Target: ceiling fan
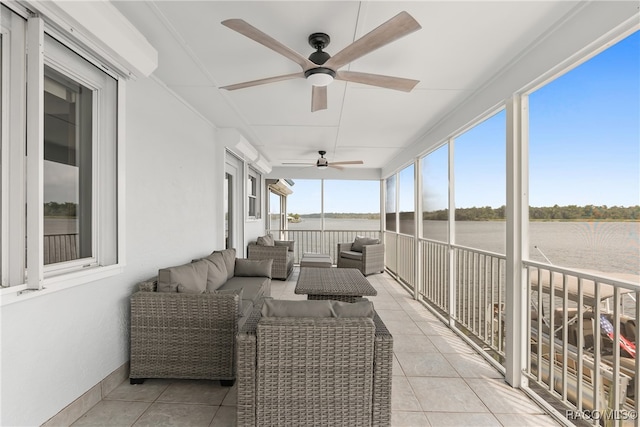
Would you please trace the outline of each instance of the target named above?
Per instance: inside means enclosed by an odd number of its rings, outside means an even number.
[[[287,162],[283,162],[283,164],[298,165],[302,165],[315,166],[319,169],[325,169],[329,167],[338,169],[342,169],[342,165],[348,165],[363,164],[363,160],[333,162],[329,163],[327,159],[323,156],[327,153],[323,150],[319,150],[318,152],[320,156],[315,163],[309,163]]]
[[[341,67],[373,51],[421,28],[418,22],[407,12],[403,11],[354,42],[333,56],[323,51],[330,41],[330,37],[324,33],[314,33],[309,36],[308,42],[316,51],[306,58],[241,19],[231,19],[222,21],[223,25],[269,48],[295,62],[302,67],[302,72],[271,77],[225,86],[221,89],[235,90],[270,83],[298,78],[306,78],[312,85],[312,112],[327,109],[327,86],[335,79],[408,92],[420,81],[396,77],[349,71],[338,71]]]

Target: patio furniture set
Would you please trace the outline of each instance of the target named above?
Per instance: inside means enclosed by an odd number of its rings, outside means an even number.
[[[267,245],[256,243],[249,246],[248,253],[261,259],[236,259],[235,250],[214,251],[211,255],[184,265],[159,270],[158,276],[138,284],[139,289],[131,298],[131,348],[130,383],[137,384],[147,378],[220,379],[223,385],[232,386],[237,379],[237,425],[242,426],[295,425],[338,425],[365,426],[390,425],[393,338],[366,297],[378,294],[359,268],[334,268],[328,255],[304,254],[295,294],[307,294],[307,300],[286,301],[270,298],[271,280],[275,274],[286,274],[294,243],[266,240]],[[259,246],[278,248],[279,264],[272,258],[262,259],[265,253]]]

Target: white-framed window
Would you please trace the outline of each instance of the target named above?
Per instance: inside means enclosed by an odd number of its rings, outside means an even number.
[[[121,195],[118,190],[118,158],[123,155],[118,150],[118,116],[124,90],[120,76],[99,65],[99,61],[49,27],[41,18],[21,16],[2,5],[2,27],[0,53],[2,116],[0,126],[2,141],[0,156],[2,163],[2,197],[1,202],[2,222],[0,247],[2,287],[26,285],[26,289],[42,289],[44,283],[60,283],[68,279],[77,284],[87,282],[84,278],[94,273],[108,276],[109,267],[119,265],[119,216]]]
[[[247,211],[248,219],[259,219],[261,216],[260,208],[261,204],[261,183],[262,179],[261,174],[249,166],[247,176]]]

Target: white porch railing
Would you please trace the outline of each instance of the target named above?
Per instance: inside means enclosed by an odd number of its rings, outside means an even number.
[[[637,341],[637,327],[640,322],[640,288],[630,281],[588,272],[561,268],[533,262],[525,262],[528,291],[528,303],[531,310],[527,320],[528,341],[530,350],[527,354],[526,373],[529,378],[558,399],[579,411],[593,411],[604,418],[608,417],[617,424],[631,424],[637,415],[640,395],[638,381],[639,361],[635,354],[635,345]],[[601,420],[591,420],[596,424]]]
[[[44,265],[78,259],[79,248],[78,233],[72,234],[64,234],[44,235],[43,237]]]
[[[586,421],[598,425],[632,425],[639,407],[640,386],[636,380],[640,371],[640,361],[633,357],[640,323],[640,288],[631,274],[606,277],[604,273],[597,273],[561,268],[526,260],[523,264],[527,310],[524,315],[526,327],[520,337],[527,349],[524,373],[537,389],[544,388],[543,399],[556,399],[575,411],[575,417],[596,416]],[[385,231],[386,266],[401,282],[411,289],[437,313],[452,324],[492,359],[502,363],[505,359],[505,302],[505,291],[507,284],[505,255]],[[625,338],[629,344],[624,348]],[[611,421],[603,422],[605,416]]]
[[[330,255],[335,264],[337,260],[336,255],[338,243],[353,242],[356,236],[370,237],[381,239],[381,232],[377,230],[268,230],[267,232],[273,234],[277,239],[284,240],[291,240],[295,241],[295,254],[294,263],[298,264],[304,252],[309,252],[322,253]]]
[[[455,288],[456,297],[454,319],[487,347],[504,358],[504,330],[500,325],[504,315],[505,306],[504,302],[506,277],[505,272],[506,256],[486,251],[453,245]]]

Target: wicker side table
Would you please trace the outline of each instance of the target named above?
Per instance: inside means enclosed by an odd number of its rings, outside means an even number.
[[[359,298],[363,296],[373,296],[377,295],[377,291],[360,271],[354,268],[322,268],[307,267],[301,268],[295,289],[295,294],[306,294],[308,299],[328,299],[349,302],[354,302]]]

